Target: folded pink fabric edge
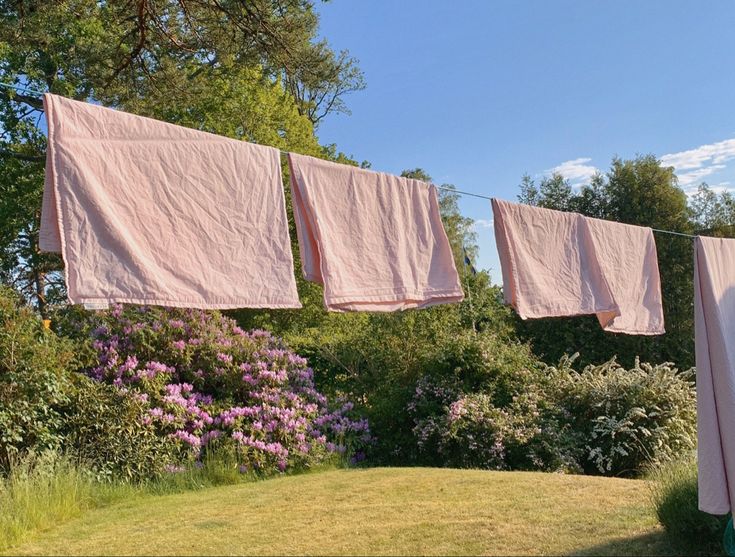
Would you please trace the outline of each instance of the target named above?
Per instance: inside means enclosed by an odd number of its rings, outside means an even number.
[[[50,178],[51,206],[52,214],[51,221],[56,223],[58,235],[58,250],[53,250],[61,255],[64,265],[63,271],[68,300],[73,304],[81,303],[76,295],[75,285],[71,284],[67,254],[64,225],[61,208],[61,202],[58,190],[58,177],[56,167],[56,152],[55,143],[56,127],[54,121],[56,115],[55,96],[47,93],[43,97],[44,112],[46,117],[48,134],[47,147],[47,165],[50,165],[46,176]],[[45,188],[50,186],[45,184]]]
[[[630,224],[584,216],[580,214],[592,243],[592,247],[600,264],[601,277],[615,299],[615,294],[609,282],[606,272],[602,270],[602,256],[597,253],[597,242],[599,238],[593,231],[592,222],[602,223],[605,227],[622,228],[631,227],[645,234],[647,251],[652,257],[648,262],[648,275],[654,280],[658,294],[658,313],[655,323],[649,323],[647,328],[641,328],[629,326],[616,326],[615,321],[619,318],[623,318],[624,307],[618,306],[617,313],[612,315],[603,323],[604,310],[596,313],[601,326],[606,332],[643,336],[657,336],[665,334],[665,321],[663,313],[663,303],[660,282],[660,272],[658,264],[657,248],[653,231],[650,227]]]
[[[289,183],[292,195],[292,206],[299,250],[299,256],[302,267],[302,275],[308,281],[323,285],[323,272],[321,268],[321,257],[318,242],[315,237],[316,232],[307,214],[303,192],[297,175],[298,170],[292,159],[292,154],[288,152],[287,159],[289,170]]]
[[[53,163],[52,158],[53,150],[49,142],[47,146],[44,177],[44,185],[42,197],[42,203],[40,224],[39,231],[39,250],[43,252],[56,253],[61,253],[61,246],[58,211],[56,205],[56,195],[53,176]],[[44,113],[48,110],[44,96]]]
[[[92,298],[82,297],[77,299],[79,301],[72,301],[73,304],[94,304],[105,303],[112,304],[117,303],[141,305],[150,305],[168,307],[202,309],[243,309],[247,308],[258,309],[300,309],[302,305],[296,306],[286,303],[275,303],[253,302],[243,299],[227,302],[215,303],[196,301],[137,298],[112,297],[106,298]]]

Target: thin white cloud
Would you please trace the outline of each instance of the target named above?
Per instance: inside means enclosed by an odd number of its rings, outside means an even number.
[[[708,184],[709,190],[717,194],[728,192],[735,192],[735,188],[732,186],[730,181],[723,181],[716,184]],[[692,197],[698,193],[699,187],[701,183],[694,183],[682,188],[688,197]]]
[[[735,138],[705,145],[692,149],[680,152],[668,154],[661,157],[662,163],[666,166],[673,166],[679,180],[680,185],[685,188],[701,182],[703,178],[726,168],[726,163],[735,158]]]
[[[492,228],[494,223],[495,222],[491,219],[475,219],[474,224],[475,228],[482,229]]]
[[[721,164],[712,164],[714,165],[707,166],[683,173],[677,173],[680,185],[685,188],[698,185],[701,183],[703,178],[727,167],[727,165]]]
[[[592,159],[583,157],[564,162],[546,171],[547,174],[558,174],[569,181],[574,185],[587,181],[599,171],[595,166],[588,164]]]

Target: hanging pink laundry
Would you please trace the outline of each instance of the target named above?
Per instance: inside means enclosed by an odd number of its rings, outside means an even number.
[[[735,240],[703,237],[695,239],[695,267],[694,278],[695,300],[695,328],[698,440],[698,493],[700,510],[714,514],[726,514],[732,510],[735,499],[735,346],[733,342],[735,335]]]
[[[63,254],[69,301],[100,308],[111,302],[206,308],[270,307],[277,308],[299,308],[281,178],[279,151],[49,94],[44,97],[49,139],[40,239],[41,249]]]
[[[516,204],[493,199],[495,238],[500,257],[505,302],[514,307],[522,319],[596,314],[601,325],[606,331],[642,335],[664,334],[664,325],[660,281],[655,243],[651,229],[585,217],[579,214]]]
[[[462,301],[463,294],[449,242],[442,224],[435,188],[422,182],[298,155],[290,154],[289,159],[294,210],[304,276],[309,280],[324,284],[324,299],[326,307],[332,311],[392,311]]]

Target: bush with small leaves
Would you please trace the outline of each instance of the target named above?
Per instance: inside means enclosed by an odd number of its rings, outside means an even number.
[[[425,378],[417,385],[414,399],[409,405],[409,411],[414,418],[413,432],[421,455],[425,462],[443,466],[508,470],[554,470],[577,471],[574,438],[560,419],[558,410],[545,398],[543,386],[527,384],[524,391],[513,396],[509,403],[501,406],[489,393],[463,393],[459,387],[445,382],[436,383]]]
[[[155,427],[148,420],[149,406],[142,394],[97,381],[75,372],[72,378],[72,387],[69,391],[69,404],[64,410],[64,450],[96,474],[98,480],[107,480],[141,482],[159,477],[175,459],[177,444],[170,437],[158,435]]]
[[[68,370],[74,358],[71,344],[45,329],[40,319],[32,310],[21,303],[15,292],[0,286],[0,469],[7,469],[10,463],[29,452],[39,453],[59,448],[62,442],[63,416],[60,409],[68,402],[69,374]]]
[[[696,443],[696,397],[692,371],[680,372],[670,364],[653,365],[637,361],[632,369],[623,369],[614,359],[598,366],[589,365],[579,373],[572,368],[573,358],[564,358],[559,366],[548,369],[553,389],[549,394],[567,412],[574,430],[579,435],[584,452],[579,464],[589,473],[630,476],[641,474],[647,467],[668,461],[693,449]]]

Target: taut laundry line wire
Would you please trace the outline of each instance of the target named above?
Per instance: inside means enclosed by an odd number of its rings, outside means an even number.
[[[0,86],[13,89],[22,92],[26,92],[34,94],[34,95],[43,96],[44,92],[29,87],[2,82],[0,82]]]
[[[25,86],[16,85],[4,82],[0,82],[0,87],[10,88],[21,92],[30,93],[42,97],[44,92]],[[450,187],[435,185],[436,188],[461,195],[474,197],[488,200],[492,200],[492,197],[456,189]],[[696,238],[696,236],[678,232],[651,228],[654,232],[673,235],[690,238]],[[289,152],[281,150],[281,153],[285,154],[289,154]]]

